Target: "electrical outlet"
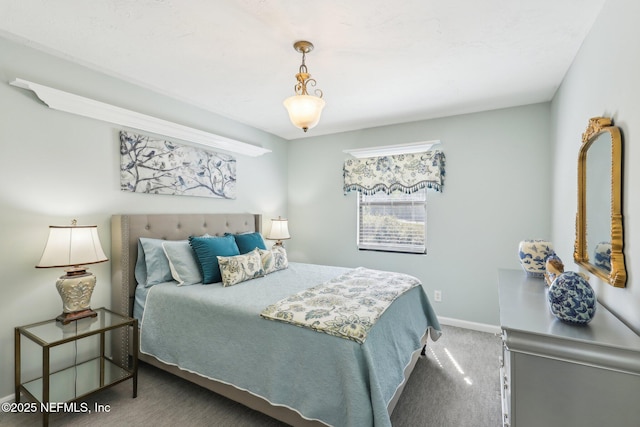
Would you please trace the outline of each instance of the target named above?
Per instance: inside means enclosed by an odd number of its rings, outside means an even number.
[[[434,293],[434,301],[437,302],[441,302],[442,300],[442,294],[440,290],[435,290]]]

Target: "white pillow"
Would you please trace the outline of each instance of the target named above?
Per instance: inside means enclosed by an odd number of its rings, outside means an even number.
[[[162,246],[168,260],[173,279],[177,281],[179,286],[202,283],[203,278],[196,260],[195,254],[188,241],[163,241]]]
[[[261,258],[258,247],[248,253],[229,257],[217,256],[221,273],[222,281],[224,287],[231,286],[249,280],[264,276],[264,272],[262,266]]]
[[[264,274],[270,274],[270,273],[288,268],[288,260],[286,251],[283,246],[274,246],[269,250],[264,250],[258,249],[259,253],[260,253]]]

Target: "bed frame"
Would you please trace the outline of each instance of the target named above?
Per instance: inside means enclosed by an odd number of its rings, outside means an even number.
[[[133,316],[133,303],[136,284],[134,273],[137,256],[138,238],[143,237],[173,240],[185,239],[191,235],[202,235],[206,233],[213,236],[221,236],[225,233],[262,232],[262,215],[246,214],[152,214],[148,215],[137,214],[133,215],[113,215],[111,223],[112,311]],[[322,422],[304,419],[300,414],[286,407],[272,405],[264,399],[236,387],[200,376],[163,363],[150,356],[139,353],[140,360],[192,382],[283,422],[296,426],[325,426]],[[114,344],[113,357],[119,360],[125,367],[130,354],[125,350],[133,347],[126,344],[132,334],[124,333]],[[419,349],[412,356],[411,362],[405,370],[405,380],[398,389],[388,405],[389,414],[391,414],[420,355]],[[426,344],[427,332],[421,341]]]

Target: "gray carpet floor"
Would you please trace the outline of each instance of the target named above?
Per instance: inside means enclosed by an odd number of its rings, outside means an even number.
[[[443,325],[443,336],[436,342],[429,342],[426,356],[420,358],[392,415],[391,420],[394,427],[414,427],[423,426],[446,427],[497,427],[501,425],[501,410],[499,380],[500,338],[492,334]],[[139,382],[138,397],[132,400],[130,380],[96,394],[86,401],[92,409],[95,403],[110,405],[110,412],[86,414],[51,414],[50,426],[206,426],[255,426],[280,427],[284,424],[193,384],[189,383],[146,364],[142,363],[139,370]],[[9,414],[0,412],[0,426],[41,426],[40,414]]]

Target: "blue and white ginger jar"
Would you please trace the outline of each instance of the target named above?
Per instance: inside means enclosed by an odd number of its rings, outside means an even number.
[[[563,273],[556,278],[548,289],[547,297],[550,311],[559,319],[565,322],[576,324],[584,325],[590,322],[595,315],[596,309],[596,296],[594,291],[585,277],[578,273],[570,271]]]
[[[519,259],[521,264],[527,275],[535,277],[543,278],[546,270],[545,262],[548,256],[555,254],[551,242],[544,240],[537,239],[535,240],[524,240],[519,243]]]

